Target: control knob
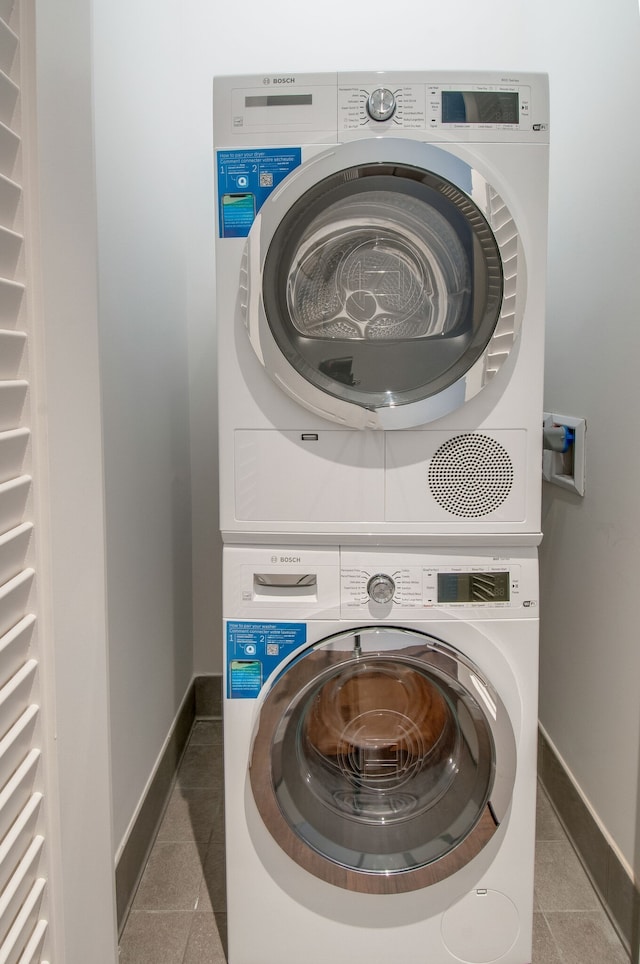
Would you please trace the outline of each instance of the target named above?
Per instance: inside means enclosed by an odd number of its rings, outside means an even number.
[[[367,591],[371,600],[379,604],[387,604],[392,601],[395,591],[395,581],[387,574],[380,573],[372,576],[367,583]]]
[[[392,91],[386,88],[379,87],[370,94],[367,100],[367,111],[372,119],[380,122],[388,120],[394,113],[396,109],[396,98]]]

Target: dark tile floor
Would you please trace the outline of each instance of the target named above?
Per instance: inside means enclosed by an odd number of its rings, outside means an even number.
[[[120,964],[225,964],[226,920],[223,812],[222,725],[220,721],[196,720],[164,817],[133,903],[120,944]]]
[[[224,874],[222,723],[218,720],[196,720],[161,827],[140,884],[120,944],[120,964],[226,964],[226,912]],[[542,788],[538,797],[535,916],[533,964],[628,964],[628,959]]]

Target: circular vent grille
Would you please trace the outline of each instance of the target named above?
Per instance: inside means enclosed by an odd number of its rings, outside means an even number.
[[[508,496],[511,490],[514,476],[513,464],[504,447],[490,437],[478,434],[463,434],[450,439],[437,449],[431,461],[428,476],[430,490],[437,503],[448,512],[464,518],[484,516],[498,508]]]

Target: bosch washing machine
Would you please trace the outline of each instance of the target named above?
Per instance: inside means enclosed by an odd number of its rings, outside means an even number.
[[[225,752],[229,964],[348,964],[352,962],[420,964],[527,964],[531,963],[537,726],[538,582],[536,547],[520,549],[517,554],[466,548],[429,554],[419,549],[235,546],[224,547]]]
[[[217,223],[216,252],[220,422],[221,528],[225,542],[307,544],[415,544],[536,545],[540,538],[540,469],[547,215],[549,105],[546,75],[433,71],[222,77],[213,80]]]

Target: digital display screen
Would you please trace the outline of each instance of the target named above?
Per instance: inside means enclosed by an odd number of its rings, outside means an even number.
[[[308,106],[312,104],[312,94],[266,94],[264,95],[251,95],[245,97],[245,104],[246,108],[253,107]]]
[[[437,593],[438,603],[491,603],[508,602],[510,598],[510,572],[506,572],[458,573],[438,572]]]
[[[500,124],[517,125],[519,121],[519,96],[517,92],[501,91],[442,91],[442,124]]]

